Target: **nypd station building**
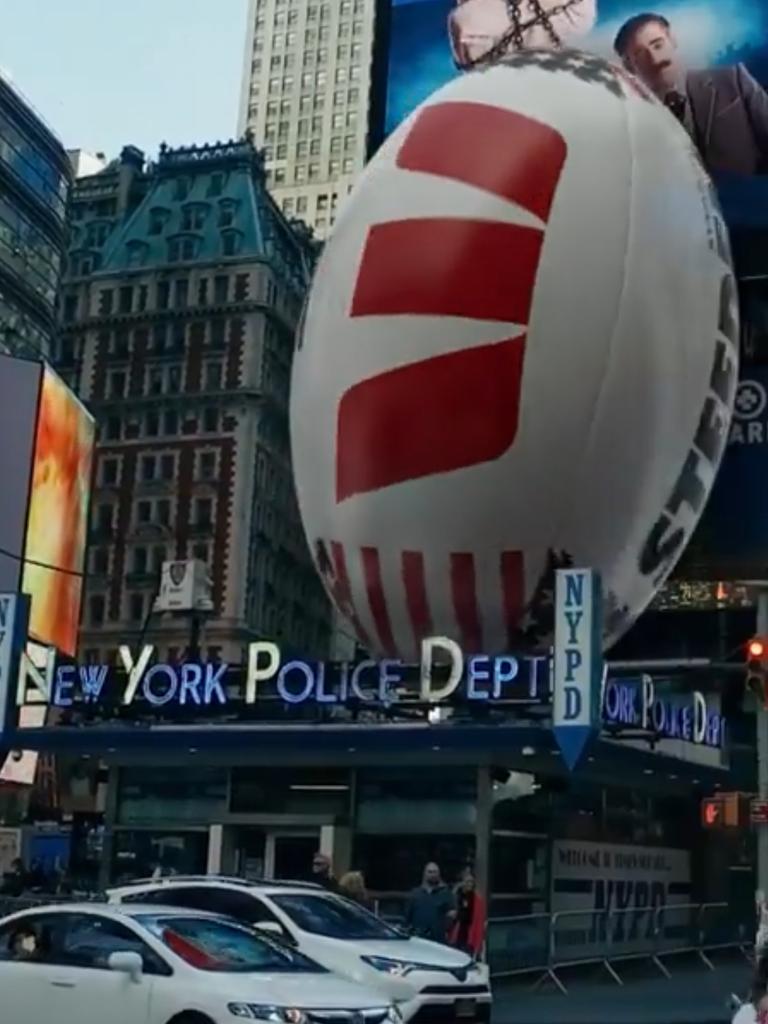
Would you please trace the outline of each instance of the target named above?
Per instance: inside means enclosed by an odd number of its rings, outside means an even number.
[[[3,748],[52,751],[61,764],[109,768],[99,886],[161,869],[183,873],[220,872],[248,877],[305,878],[317,848],[331,855],[337,875],[352,868],[364,871],[369,888],[395,913],[404,894],[420,881],[423,864],[435,859],[450,883],[470,864],[490,897],[493,915],[521,915],[555,910],[668,905],[723,899],[750,904],[752,884],[747,868],[735,873],[742,854],[699,826],[699,797],[735,787],[731,770],[732,738],[716,691],[699,677],[640,671],[631,665],[603,665],[597,644],[599,617],[592,602],[593,574],[573,571],[558,583],[554,649],[520,651],[494,657],[462,650],[448,638],[426,640],[417,666],[362,658],[352,663],[317,663],[289,657],[270,642],[251,643],[243,664],[162,664],[151,645],[121,647],[118,665],[82,665],[60,659],[55,651],[25,646],[24,607],[17,597],[3,597],[4,632],[0,646]]]

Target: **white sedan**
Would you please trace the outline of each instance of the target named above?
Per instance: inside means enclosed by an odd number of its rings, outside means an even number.
[[[375,992],[336,976],[302,954],[231,920],[212,914],[154,905],[65,904],[21,912],[0,920],[0,1019],[9,1024],[40,1024],[49,1020],[89,1024],[233,1024],[236,1019],[264,1021],[273,1024],[400,1024],[400,1015]]]

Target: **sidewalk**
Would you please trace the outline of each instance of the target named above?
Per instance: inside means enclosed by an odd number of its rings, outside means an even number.
[[[605,972],[588,975],[585,971],[563,975],[569,994],[563,995],[549,984],[533,993],[530,978],[511,983],[498,983],[494,988],[493,1024],[728,1024],[730,1017],[725,1001],[732,991],[743,996],[750,980],[750,968],[744,959],[732,958],[718,963],[714,973],[699,962],[667,961],[673,978],[667,979],[645,966],[638,976],[638,968],[617,964],[618,972],[626,984],[618,986]]]

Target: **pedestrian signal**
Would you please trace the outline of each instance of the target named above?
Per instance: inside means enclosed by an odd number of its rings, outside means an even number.
[[[704,828],[715,828],[720,826],[722,822],[722,804],[720,798],[706,798],[702,801],[701,810],[702,824]]]

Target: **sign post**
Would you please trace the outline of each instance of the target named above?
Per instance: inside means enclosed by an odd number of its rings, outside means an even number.
[[[593,736],[599,731],[601,718],[601,689],[603,673],[602,642],[602,594],[600,576],[593,570],[568,570],[557,571],[555,602],[555,628],[553,670],[553,730],[563,758],[571,772],[576,766]]]
[[[15,704],[19,659],[26,643],[30,608],[30,599],[28,595],[15,593],[1,593],[0,598],[0,749],[3,749],[3,734],[11,727],[15,728]]]

